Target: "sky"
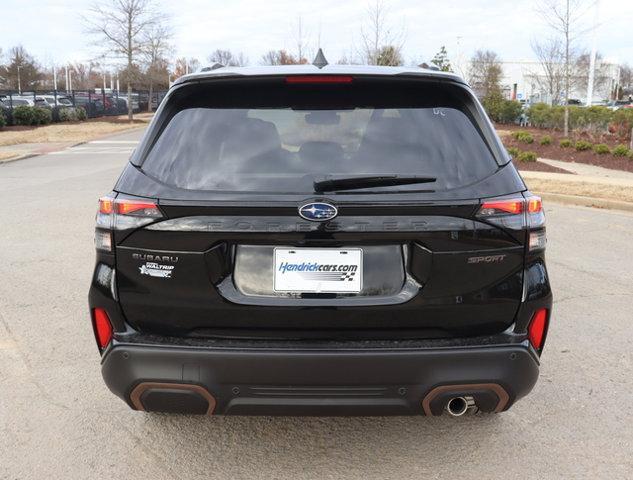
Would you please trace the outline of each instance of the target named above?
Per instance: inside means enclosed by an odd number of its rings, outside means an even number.
[[[208,54],[218,48],[244,53],[252,64],[260,64],[262,54],[271,49],[296,50],[296,35],[298,19],[302,20],[305,39],[311,52],[320,44],[331,64],[344,56],[349,57],[360,50],[362,25],[366,25],[368,5],[376,0],[206,0],[155,0],[168,16],[173,29],[176,56],[197,57],[204,66]],[[476,49],[492,49],[505,61],[522,61],[534,59],[531,42],[552,34],[537,9],[537,2],[524,0],[505,1],[497,0],[382,0],[388,10],[388,24],[392,32],[402,39],[405,64],[428,62],[443,44],[454,62],[467,60]],[[86,61],[97,57],[101,52],[87,33],[81,17],[93,2],[77,0],[2,0],[3,21],[0,30],[0,47],[6,52],[12,46],[21,44],[46,67],[67,62]],[[596,37],[598,51],[609,61],[633,64],[633,38],[631,34],[633,0],[599,0],[598,27]],[[584,3],[585,13],[578,42],[579,47],[589,50],[592,44],[591,26],[595,15],[594,0],[574,0]],[[29,21],[13,21],[21,18]]]

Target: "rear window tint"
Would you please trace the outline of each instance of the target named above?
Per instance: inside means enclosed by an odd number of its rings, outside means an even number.
[[[496,171],[498,165],[480,132],[470,109],[456,98],[439,91],[436,102],[429,88],[418,88],[406,95],[385,93],[384,89],[374,88],[343,87],[297,88],[284,85],[262,88],[257,99],[247,90],[242,96],[233,88],[223,96],[205,94],[178,100],[164,120],[162,130],[142,164],[145,173],[169,185],[186,189],[243,192],[314,193],[313,182],[334,176],[395,174],[429,176],[438,179],[434,184],[381,187],[373,187],[353,192],[382,191],[444,190],[461,187],[482,179]]]

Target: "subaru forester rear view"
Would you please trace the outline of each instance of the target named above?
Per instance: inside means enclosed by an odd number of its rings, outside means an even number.
[[[416,68],[305,65],[284,67],[220,68],[183,77],[172,87],[112,191],[99,200],[96,231],[97,260],[89,296],[92,321],[107,386],[134,410],[208,414],[306,415],[460,415],[469,411],[502,412],[528,393],[536,382],[553,300],[544,259],[545,229],[541,200],[529,192],[470,88],[457,75]]]

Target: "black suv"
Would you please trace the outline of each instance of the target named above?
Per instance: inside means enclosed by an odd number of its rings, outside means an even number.
[[[544,260],[545,230],[541,200],[528,191],[471,89],[456,75],[415,68],[304,65],[281,67],[223,68],[182,77],[171,89],[111,193],[100,200],[96,232],[97,260],[89,296],[91,315],[106,384],[134,410],[218,414],[307,415],[431,415],[505,411],[535,385],[553,301]]]

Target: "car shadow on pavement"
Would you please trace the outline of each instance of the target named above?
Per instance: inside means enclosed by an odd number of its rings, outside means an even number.
[[[440,471],[447,462],[462,462],[471,458],[492,456],[488,459],[492,461],[500,430],[506,430],[514,423],[501,415],[481,414],[452,418],[447,416],[437,417],[207,417],[152,414],[143,414],[142,428],[145,438],[155,436],[163,455],[169,457],[169,463],[178,465],[182,454],[201,463],[200,467],[219,468],[236,476],[257,472],[260,478],[277,478],[283,471],[283,477],[321,478],[330,474],[338,476],[342,468],[351,469],[384,478],[394,475],[412,475],[422,466]]]

